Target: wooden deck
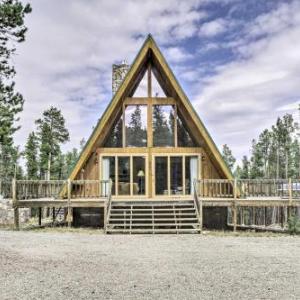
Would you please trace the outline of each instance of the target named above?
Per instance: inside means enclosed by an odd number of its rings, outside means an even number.
[[[174,201],[178,202],[193,201],[197,207],[198,214],[202,230],[203,208],[212,207],[226,207],[232,210],[232,223],[233,229],[242,228],[241,224],[238,224],[238,210],[242,208],[264,208],[275,207],[285,209],[289,213],[294,209],[300,207],[300,182],[289,180],[242,180],[207,179],[194,181],[194,195],[188,196],[181,196],[167,197],[163,196],[154,198],[115,197],[110,194],[111,182],[107,181],[91,180],[69,181],[29,181],[21,180],[12,182],[12,190],[13,206],[15,210],[15,228],[19,228],[19,208],[39,208],[40,214],[42,208],[62,208],[67,210],[67,221],[70,227],[73,219],[73,208],[104,208],[105,219],[109,213],[111,205],[116,201],[126,203],[130,202],[139,203],[161,202],[161,205]]]

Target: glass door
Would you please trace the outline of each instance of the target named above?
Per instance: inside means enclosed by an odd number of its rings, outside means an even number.
[[[193,191],[193,183],[195,179],[198,179],[199,170],[198,169],[198,155],[189,156],[189,155],[180,156],[168,155],[163,156],[154,156],[154,172],[155,194],[156,196],[163,195],[167,196],[178,195],[191,195]]]
[[[147,191],[147,187],[146,156],[137,156],[133,155],[129,156],[121,155],[115,156],[102,156],[101,170],[100,171],[102,180],[112,180],[112,195],[117,196],[139,196],[137,195],[145,196]],[[108,191],[108,186],[103,183],[102,190],[103,196],[107,195]]]

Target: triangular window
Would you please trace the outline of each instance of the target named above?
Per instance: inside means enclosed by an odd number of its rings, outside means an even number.
[[[122,147],[122,126],[123,120],[121,114],[117,119],[116,123],[114,125],[109,133],[107,137],[107,139],[104,144],[104,147],[113,148],[117,148]]]
[[[178,141],[177,139],[178,147],[197,147],[197,144],[190,133],[183,118],[182,117],[178,111],[177,122],[177,133]]]
[[[151,70],[152,91],[152,97],[166,97],[166,95],[161,86],[157,80],[155,76]]]
[[[147,71],[146,71],[142,79],[139,83],[133,95],[133,97],[147,97],[148,93],[147,89],[148,87],[148,77],[147,79],[148,74]]]

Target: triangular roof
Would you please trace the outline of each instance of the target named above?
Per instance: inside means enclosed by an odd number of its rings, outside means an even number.
[[[158,47],[152,36],[149,34],[126,75],[122,83],[114,95],[99,121],[94,129],[69,177],[71,179],[75,179],[79,172],[83,167],[90,155],[94,150],[98,140],[104,127],[107,122],[111,122],[111,117],[118,106],[122,107],[121,103],[124,97],[132,96],[146,69],[147,64],[146,63],[150,55],[157,68],[155,76],[163,81],[167,81],[168,83],[165,87],[168,96],[174,96],[181,101],[185,109],[193,121],[196,129],[198,129],[205,143],[205,148],[218,170],[225,178],[232,179],[233,177],[231,172],[211,137],[208,132],[174,75]],[[168,86],[172,88],[168,90]]]

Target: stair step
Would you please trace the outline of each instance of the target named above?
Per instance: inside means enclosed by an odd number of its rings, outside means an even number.
[[[153,218],[130,218],[130,215],[129,218],[122,219],[120,218],[114,219],[116,218],[110,218],[109,221],[154,221],[178,221],[176,222],[183,221],[193,221],[198,219],[196,218],[163,218],[157,218],[159,219]]]
[[[124,208],[126,209],[118,208],[113,208],[112,206],[111,211],[111,212],[118,211],[123,211],[121,212],[128,211],[130,212],[131,210],[133,211],[166,211],[188,211],[195,210],[195,208],[194,207],[188,208],[159,208],[151,209],[153,208],[146,209],[134,208],[133,206],[132,210],[131,208]]]
[[[153,229],[155,230],[147,229],[107,229],[106,232],[109,233],[129,233],[127,234],[136,233],[153,233],[151,234],[160,233],[200,233],[200,229],[190,228],[192,229],[169,229],[165,228],[167,229]]]
[[[142,226],[149,227],[149,226],[153,227],[162,226],[160,227],[167,226],[196,226],[200,224],[196,223],[182,223],[176,224],[175,222],[173,223],[130,223],[132,224],[126,223],[116,223],[112,224],[110,223],[107,225],[120,226],[124,226],[128,227],[129,226],[133,227]]]
[[[167,216],[172,215],[173,217],[174,213],[173,212],[165,213],[158,213],[154,212],[153,214],[151,213],[132,213],[132,216],[151,216],[152,218],[152,214],[154,217],[159,216]],[[180,216],[195,216],[195,213],[181,213]],[[111,213],[110,216],[124,216],[124,214],[120,213]],[[125,216],[131,217],[130,216],[131,214],[127,212],[126,212]],[[179,216],[178,212],[176,215],[177,216]]]
[[[194,204],[192,203],[177,203],[171,204],[167,203],[151,204],[147,203],[135,204],[125,203],[127,204],[119,203],[121,204],[112,203],[111,207],[129,207],[133,206],[138,207],[153,207],[157,208],[162,207],[173,207],[171,208],[178,206],[176,207],[189,206],[194,206]]]

